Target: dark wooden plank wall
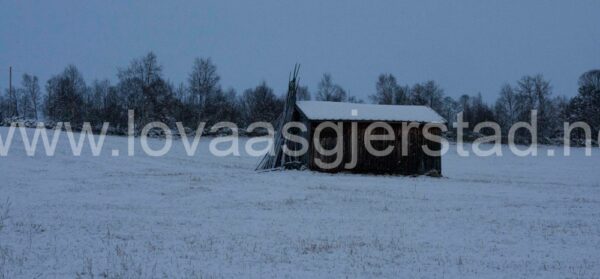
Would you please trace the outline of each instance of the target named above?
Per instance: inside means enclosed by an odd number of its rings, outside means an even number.
[[[388,123],[393,128],[395,135],[395,141],[373,141],[371,145],[378,150],[382,150],[389,145],[393,145],[394,149],[391,154],[383,157],[378,157],[369,153],[364,143],[364,135],[366,129],[372,122],[357,122],[357,165],[352,169],[345,169],[345,164],[351,161],[352,157],[351,148],[352,133],[351,128],[351,122],[343,122],[343,159],[341,164],[336,168],[327,170],[321,168],[315,163],[315,159],[319,158],[324,162],[335,162],[336,155],[328,156],[324,156],[317,152],[312,140],[315,128],[322,122],[318,121],[311,121],[309,127],[309,132],[305,134],[308,138],[310,146],[308,154],[301,159],[310,169],[325,172],[343,172],[341,171],[360,173],[384,173],[409,175],[414,174],[424,174],[432,170],[437,170],[441,175],[441,156],[430,156],[424,153],[422,145],[426,145],[432,150],[441,150],[441,144],[425,139],[423,135],[423,124],[418,128],[413,128],[409,130],[408,137],[409,141],[408,146],[408,152],[407,156],[402,156],[402,123]],[[321,144],[328,149],[334,147],[337,139],[328,136],[332,130],[328,129],[322,132]],[[433,128],[429,130],[432,134],[441,135],[441,130],[438,128]],[[377,129],[373,133],[382,134]]]

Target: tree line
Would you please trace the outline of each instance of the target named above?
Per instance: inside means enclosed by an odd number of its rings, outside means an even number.
[[[369,97],[373,103],[380,104],[413,105],[427,105],[442,115],[451,124],[456,121],[457,115],[462,112],[463,122],[470,122],[467,131],[471,131],[479,123],[489,121],[499,123],[502,134],[506,136],[511,126],[518,122],[531,122],[531,110],[537,110],[538,140],[543,143],[551,143],[554,139],[563,137],[563,122],[572,123],[582,121],[590,125],[592,134],[597,134],[600,130],[600,70],[591,70],[581,75],[578,82],[579,87],[577,95],[570,99],[561,95],[554,96],[551,84],[540,74],[523,76],[513,84],[505,84],[500,88],[495,103],[491,104],[484,102],[481,93],[474,95],[462,95],[456,99],[445,95],[443,89],[434,81],[428,81],[411,85],[400,85],[392,74],[383,74],[379,76],[376,85],[376,92]],[[530,137],[527,131],[521,130],[515,135],[525,141]],[[483,129],[482,134],[491,134],[494,132]],[[582,131],[578,130],[575,136],[583,136]],[[454,132],[449,124],[449,136]]]
[[[96,80],[87,85],[80,71],[73,65],[69,65],[61,72],[51,77],[45,84],[45,94],[41,93],[38,77],[23,74],[21,86],[4,92],[0,97],[0,119],[16,117],[39,119],[42,114],[45,121],[68,121],[75,123],[90,122],[94,127],[109,121],[115,130],[121,130],[127,126],[127,109],[135,109],[137,124],[144,124],[153,121],[161,121],[173,126],[176,120],[195,128],[198,122],[203,121],[210,123],[229,121],[237,123],[248,123],[256,121],[275,121],[283,106],[282,101],[264,81],[255,87],[247,89],[239,96],[233,88],[222,89],[217,69],[210,59],[196,59],[185,83],[175,85],[164,77],[162,67],[159,63],[155,54],[151,52],[144,56],[133,60],[124,68],[118,70],[116,84],[111,84],[110,80]]]
[[[166,79],[163,74],[163,68],[154,53],[150,52],[145,56],[134,59],[125,67],[118,70],[116,85],[107,80],[95,80],[88,84],[79,70],[73,65],[69,65],[60,73],[53,76],[45,83],[43,93],[37,76],[23,74],[20,85],[0,95],[0,119],[16,117],[54,121],[69,121],[76,124],[87,121],[97,128],[105,121],[111,123],[113,133],[123,132],[127,124],[127,109],[135,109],[137,126],[154,121],[160,121],[174,126],[175,121],[182,121],[186,127],[196,127],[200,121],[210,125],[222,121],[230,121],[242,126],[258,121],[275,122],[283,108],[284,94],[277,94],[263,81],[253,88],[249,88],[238,94],[234,88],[223,89],[216,65],[208,58],[196,58],[185,83],[175,84]],[[470,122],[470,130],[478,123],[489,121],[498,122],[504,135],[512,124],[522,121],[529,122],[531,110],[538,110],[538,135],[541,142],[562,136],[562,122],[584,121],[590,125],[594,134],[600,130],[600,70],[592,70],[580,75],[578,94],[571,99],[553,94],[551,83],[541,75],[527,75],[511,84],[505,84],[499,89],[497,100],[492,104],[487,104],[480,93],[473,95],[463,95],[457,98],[446,96],[441,86],[433,80],[412,84],[400,84],[392,74],[381,74],[376,81],[374,93],[368,98],[374,104],[423,105],[431,107],[451,123],[455,122],[457,113],[463,112],[463,121]],[[349,95],[342,86],[334,82],[331,74],[325,73],[317,85],[313,99],[325,101],[363,103],[364,101]],[[312,95],[307,86],[299,86],[297,96],[299,100],[310,100]]]
[[[210,125],[222,121],[228,121],[243,125],[258,121],[275,122],[283,109],[284,95],[277,93],[263,81],[253,88],[249,88],[238,94],[234,88],[224,89],[221,85],[216,65],[208,58],[198,58],[194,60],[193,65],[186,82],[174,84],[166,79],[163,74],[163,69],[154,53],[150,52],[145,56],[134,59],[125,67],[118,70],[116,84],[112,84],[109,80],[94,80],[89,85],[75,65],[69,65],[61,72],[51,77],[45,84],[45,95],[41,89],[38,77],[28,74],[23,74],[21,84],[12,90],[7,89],[0,96],[0,119],[17,117],[38,120],[42,118],[47,121],[79,123],[86,121],[98,128],[104,121],[112,123],[113,132],[123,130],[127,125],[127,110],[135,109],[137,125],[156,121],[160,121],[174,126],[175,121],[182,121],[186,126],[196,127],[199,122],[205,122]],[[353,96],[348,96],[345,90],[339,85],[334,83],[330,74],[324,74],[322,80],[317,84],[316,100],[362,102]],[[301,86],[298,91],[298,100],[311,100],[311,94],[306,86]]]

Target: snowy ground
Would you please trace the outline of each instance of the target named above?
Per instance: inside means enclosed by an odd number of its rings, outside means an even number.
[[[26,157],[21,141],[14,143],[7,157],[0,157],[0,206],[9,197],[12,204],[4,229],[0,233],[0,278],[68,277],[93,278],[232,277],[427,277],[441,278],[464,277],[541,277],[600,278],[600,151],[596,147],[594,157],[584,157],[582,150],[573,150],[573,157],[541,157],[523,159],[512,156],[481,158],[460,158],[452,151],[443,158],[444,179],[342,174],[333,175],[303,171],[257,173],[252,170],[259,159],[248,156],[216,158],[208,154],[208,139],[202,141],[196,157],[186,157],[181,142],[175,142],[172,150],[165,158],[110,156],[110,150],[118,148],[125,155],[126,138],[107,137],[102,157],[72,157],[66,137],[62,137],[56,157],[45,157],[41,151],[34,157]],[[0,134],[5,138],[7,128],[0,128]],[[547,146],[539,151],[545,155]]]

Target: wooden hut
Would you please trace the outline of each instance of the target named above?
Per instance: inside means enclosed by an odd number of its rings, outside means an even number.
[[[312,170],[328,172],[381,173],[403,174],[408,175],[433,173],[438,175],[442,174],[441,157],[441,143],[431,136],[441,137],[441,127],[446,121],[432,109],[426,106],[381,105],[315,101],[296,101],[298,65],[290,76],[288,93],[284,110],[279,120],[274,140],[274,154],[267,154],[260,162],[256,170],[306,167]],[[299,123],[303,128],[285,126],[290,123]],[[366,137],[373,139],[370,135],[377,135],[378,139],[365,141]],[[389,151],[383,155],[376,151]],[[292,140],[290,135],[296,136],[296,140]],[[434,152],[428,154],[424,148]],[[298,139],[305,139],[304,145]],[[296,155],[288,150],[298,151]]]
[[[308,141],[308,152],[296,158],[296,161],[312,170],[331,172],[346,171],[360,173],[389,173],[410,175],[415,174],[425,174],[434,171],[441,175],[441,154],[427,155],[423,147],[439,153],[441,146],[440,142],[426,139],[424,133],[425,127],[431,135],[441,136],[441,126],[446,121],[433,110],[426,106],[382,105],[313,101],[297,101],[291,121],[297,121],[302,123],[307,127],[306,131],[301,131],[297,133]],[[332,150],[341,144],[338,154],[326,155],[327,152],[319,152],[317,144],[326,150]],[[392,150],[386,156],[380,156],[369,152],[367,144],[373,149],[379,151]],[[372,140],[368,144],[364,139],[370,135],[377,135],[387,140]],[[323,168],[324,163],[334,163],[337,159],[340,163],[335,167]]]

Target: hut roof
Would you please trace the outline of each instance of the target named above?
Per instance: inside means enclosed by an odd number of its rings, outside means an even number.
[[[354,121],[376,121],[399,122],[446,123],[446,120],[433,110],[427,106],[407,105],[386,105],[364,104],[336,102],[318,101],[298,101],[296,104],[299,110],[310,120],[331,120]]]

